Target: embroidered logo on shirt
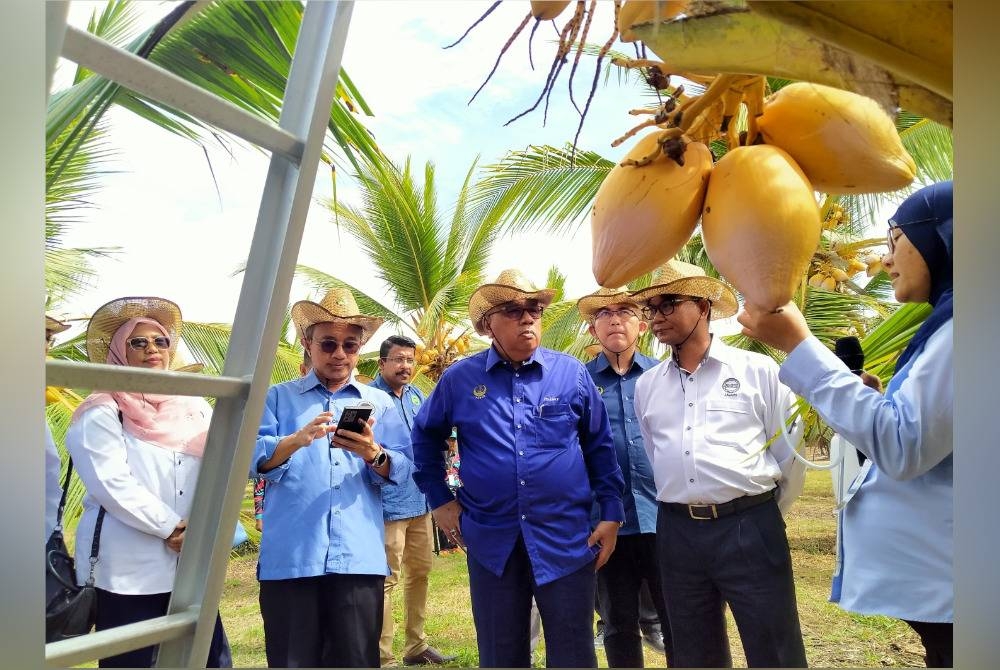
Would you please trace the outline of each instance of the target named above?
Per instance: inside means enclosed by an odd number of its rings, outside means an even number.
[[[544,396],[542,403],[555,403],[559,402],[559,397],[557,396]]]
[[[735,397],[740,388],[740,382],[736,378],[730,377],[723,381],[722,386],[723,391],[727,397]]]
[[[604,391],[604,387],[600,386],[597,386],[598,393],[601,395],[603,395]]]
[[[477,399],[481,399],[485,397],[487,392],[487,389],[485,385],[477,385],[473,390],[473,396]]]
[[[411,403],[414,405],[419,405],[421,402],[419,396],[415,395],[411,395]]]

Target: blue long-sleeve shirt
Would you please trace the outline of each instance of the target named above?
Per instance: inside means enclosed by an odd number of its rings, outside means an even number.
[[[427,500],[412,478],[408,477],[396,486],[382,488],[383,517],[385,521],[408,519],[420,516],[428,512]],[[407,433],[407,441],[416,415],[426,398],[420,390],[411,385],[404,385],[400,396],[396,395],[379,373],[369,385],[384,391],[389,396],[405,425]]]
[[[624,375],[619,375],[611,366],[603,352],[585,365],[604,402],[608,415],[618,461],[624,477],[624,502],[625,522],[619,531],[619,535],[629,535],[641,533],[656,533],[657,505],[656,490],[652,469],[645,451],[640,427],[635,415],[634,402],[636,382],[643,372],[656,366],[660,361],[636,351],[631,365]],[[599,512],[595,505],[593,516]]]
[[[353,381],[331,394],[312,371],[304,377],[273,386],[268,390],[251,467],[251,476],[262,476],[267,482],[267,497],[263,519],[266,531],[262,536],[257,572],[258,580],[269,580],[317,576],[329,573],[389,575],[384,549],[384,525],[382,514],[381,490],[385,484],[396,484],[409,478],[412,471],[412,456],[404,425],[390,399],[383,392]],[[271,458],[280,440],[297,431],[324,410],[330,410],[336,422],[342,409],[361,400],[369,401],[374,407],[374,439],[390,453],[389,479],[380,477],[357,455],[330,445],[326,436],[294,452],[286,462],[267,472],[260,472],[257,468]]]
[[[536,583],[545,584],[573,572],[594,559],[598,547],[588,548],[591,504],[595,497],[604,521],[623,521],[622,479],[604,403],[583,364],[566,354],[540,348],[517,370],[491,349],[457,362],[447,370],[417,416],[411,433],[415,462],[414,478],[433,509],[454,499],[446,483],[442,446],[454,425],[458,428],[463,486],[456,491],[462,508],[461,531],[471,557],[499,577],[519,535],[523,535]]]

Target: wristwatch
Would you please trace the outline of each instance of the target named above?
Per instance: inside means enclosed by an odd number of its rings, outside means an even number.
[[[388,455],[384,449],[380,448],[378,454],[371,460],[366,463],[374,468],[378,469],[384,465],[388,462]]]

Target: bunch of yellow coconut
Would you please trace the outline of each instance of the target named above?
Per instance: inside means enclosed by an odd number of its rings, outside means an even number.
[[[429,348],[420,343],[416,344],[415,359],[418,366],[424,366],[422,373],[436,381],[444,371],[459,358],[469,352],[472,345],[470,333],[466,332],[460,335],[436,338]]]
[[[761,143],[733,147],[716,162],[707,146],[673,129],[653,131],[640,138],[623,161],[610,172],[597,193],[592,212],[593,272],[600,286],[619,286],[653,269],[678,252],[691,237],[700,219],[705,248],[711,262],[743,295],[748,303],[771,311],[790,300],[806,275],[812,285],[833,288],[861,271],[876,272],[878,257],[861,257],[857,249],[846,248],[826,254],[808,276],[825,225],[816,193],[853,194],[893,191],[909,185],[915,177],[916,165],[903,146],[891,117],[874,100],[855,93],[812,83],[793,83],[766,98],[759,116],[752,118]],[[844,214],[829,207],[827,223]]]

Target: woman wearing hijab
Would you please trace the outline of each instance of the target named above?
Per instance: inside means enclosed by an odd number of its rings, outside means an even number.
[[[98,562],[93,570],[98,597],[96,631],[166,615],[191,503],[193,499],[212,409],[203,398],[127,392],[94,392],[75,410],[66,439],[67,448],[87,492],[76,538],[77,579],[82,585],[91,574],[90,556],[95,527],[99,528]],[[94,313],[87,331],[87,350],[90,361],[168,371],[175,356],[182,319],[177,304],[157,297],[125,297],[109,302]],[[151,646],[102,659],[99,667],[153,667],[157,646]],[[218,617],[206,667],[231,667],[231,653]]]
[[[792,302],[777,313],[764,313],[749,306],[738,318],[746,334],[788,353],[779,378],[810,403],[836,432],[842,435],[868,458],[850,489],[840,518],[842,543],[831,598],[846,610],[863,614],[881,614],[905,620],[921,637],[928,667],[952,667],[953,589],[953,508],[952,249],[952,181],[926,186],[905,199],[889,222],[888,253],[883,260],[898,302],[929,302],[934,308],[900,357],[884,395],[868,387],[811,334],[800,312]]]

